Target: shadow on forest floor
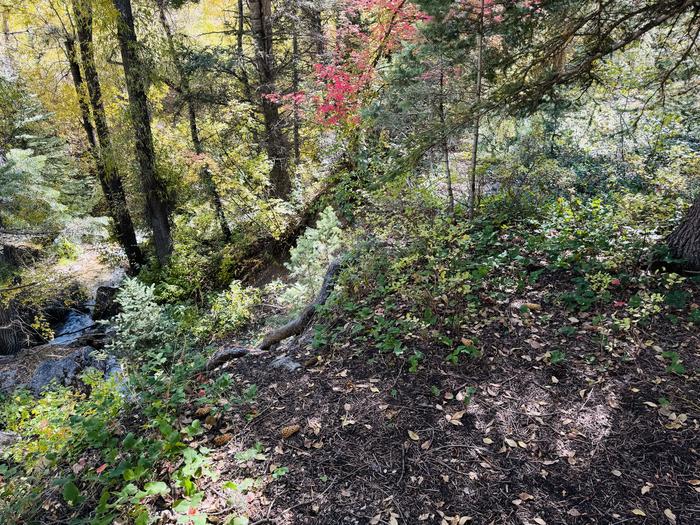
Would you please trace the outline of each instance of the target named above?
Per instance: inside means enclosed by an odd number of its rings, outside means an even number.
[[[409,373],[401,362],[348,343],[309,366],[290,372],[270,367],[270,362],[283,348],[267,356],[248,357],[227,365],[239,391],[255,383],[259,391],[252,408],[253,418],[243,409],[228,414],[210,431],[209,442],[222,435],[232,438],[214,452],[214,465],[224,479],[263,478],[271,482],[236,502],[212,492],[204,503],[211,515],[249,515],[251,523],[299,524],[380,523],[490,523],[525,524],[700,523],[700,410],[697,372],[700,361],[700,336],[694,326],[658,321],[639,343],[603,348],[586,313],[575,320],[557,311],[545,330],[538,327],[538,313],[514,313],[506,306],[499,317],[493,317],[480,339],[484,357],[451,365],[444,360],[443,349],[420,348],[427,356],[417,373]],[[668,373],[658,354],[661,347],[678,351],[688,371],[682,376]],[[317,354],[301,342],[283,350],[302,364]],[[552,366],[543,357],[550,343],[566,348],[567,360]],[[237,461],[234,454],[260,443],[266,455],[259,461]],[[564,337],[556,328],[576,322],[577,333]],[[289,470],[272,482],[269,474],[282,466]]]

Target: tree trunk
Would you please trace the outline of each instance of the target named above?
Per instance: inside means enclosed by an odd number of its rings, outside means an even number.
[[[172,251],[172,240],[169,219],[169,211],[164,184],[157,179],[155,157],[148,104],[143,77],[144,67],[137,53],[137,41],[131,4],[131,0],[112,0],[119,14],[119,19],[117,23],[117,32],[125,76],[130,108],[131,118],[136,140],[135,144],[136,156],[139,164],[141,184],[146,199],[147,213],[153,234],[156,255],[161,265],[166,263]]]
[[[295,94],[299,92],[299,64],[298,31],[295,25],[292,29],[292,89]],[[295,98],[293,102],[293,137],[294,159],[297,164],[300,159],[300,127],[299,108]]]
[[[289,150],[289,145],[284,133],[277,103],[270,99],[270,95],[275,94],[275,85],[276,75],[273,50],[271,0],[248,0],[251,22],[251,27],[256,47],[256,65],[258,72],[260,85],[258,89],[265,129],[265,145],[269,159],[273,164],[270,176],[273,196],[283,199],[287,198],[291,192],[291,182],[288,170]]]
[[[475,94],[477,110],[474,127],[474,134],[472,146],[472,154],[470,172],[469,218],[473,219],[475,214],[476,192],[476,173],[478,158],[478,152],[480,128],[480,120],[481,118],[479,105],[481,101],[482,83],[483,55],[484,25],[484,0],[481,0],[480,4],[479,21],[479,26],[477,36],[477,62],[476,67],[477,71],[476,90]]]
[[[122,181],[113,158],[110,133],[102,100],[101,88],[93,54],[92,11],[90,2],[85,0],[73,0],[73,7],[76,23],[81,57],[86,79],[83,81],[75,41],[69,37],[65,43],[66,51],[81,113],[82,123],[95,164],[96,173],[114,223],[116,238],[126,254],[132,272],[136,272],[144,261],[138,245],[133,223],[127,204]],[[95,123],[93,127],[88,99],[89,99]],[[84,91],[87,84],[87,97]]]
[[[684,260],[688,267],[695,270],[700,270],[700,197],[698,197],[679,226],[671,233],[667,240],[669,248],[674,256]]]
[[[444,85],[444,71],[442,63],[440,66],[440,75],[439,79],[440,89],[439,104],[438,109],[441,126],[442,140],[442,146],[446,177],[448,197],[448,210],[451,216],[454,214],[454,194],[452,184],[452,179],[449,156],[449,147],[445,122],[445,109],[444,102],[445,98]]]
[[[321,9],[311,6],[302,6],[301,8],[305,16],[309,21],[311,28],[311,37],[315,44],[315,49],[316,59],[322,61],[325,50],[325,35],[323,30],[321,13]]]
[[[158,0],[159,15],[161,24],[165,33],[170,53],[180,80],[180,89],[187,106],[191,139],[195,153],[200,156],[205,152],[199,135],[196,110],[188,76],[183,67],[174,44],[172,31],[166,17],[164,0]],[[232,234],[225,217],[222,200],[209,167],[205,164],[200,171],[200,178],[203,184],[210,194],[224,238],[227,242],[231,240]]]
[[[0,303],[0,355],[10,355],[15,353],[22,348],[23,344],[22,331],[18,328],[19,324],[13,300],[7,304]]]

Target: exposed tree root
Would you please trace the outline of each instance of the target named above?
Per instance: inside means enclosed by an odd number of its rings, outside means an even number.
[[[321,288],[314,301],[303,310],[297,318],[266,335],[257,349],[251,349],[243,347],[232,347],[220,350],[207,362],[206,369],[209,371],[231,360],[255,353],[261,350],[268,350],[275,344],[295,335],[301,334],[308,325],[312,319],[317,307],[324,304],[327,300],[334,287],[336,278],[342,266],[343,259],[336,259],[330,263],[325,276]]]
[[[322,286],[315,300],[303,310],[298,317],[280,328],[266,335],[261,343],[259,348],[263,350],[269,349],[272,345],[292,336],[300,334],[304,330],[311,320],[315,312],[317,306],[324,304],[328,298],[334,286],[336,277],[341,267],[342,263],[341,259],[335,259],[329,266],[323,281]]]
[[[251,354],[251,349],[243,347],[230,347],[217,351],[207,363],[206,370],[209,371],[231,360]]]

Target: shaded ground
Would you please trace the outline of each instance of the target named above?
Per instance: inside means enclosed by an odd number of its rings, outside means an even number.
[[[610,338],[601,345],[601,327],[591,324],[592,314],[568,315],[543,302],[541,311],[522,313],[508,305],[496,305],[477,328],[484,356],[452,365],[444,360],[445,349],[422,348],[427,357],[416,374],[408,373],[405,363],[358,346],[351,337],[320,353],[320,362],[308,359],[318,354],[302,343],[286,350],[306,366],[292,373],[269,367],[272,355],[248,357],[227,365],[238,393],[254,383],[259,391],[252,408],[238,408],[228,413],[210,430],[208,445],[216,447],[214,468],[226,479],[260,478],[262,486],[237,499],[212,488],[204,505],[215,520],[245,512],[254,523],[296,524],[385,523],[492,523],[523,524],[700,523],[700,401],[697,370],[700,363],[700,335],[695,325],[661,320],[625,339]],[[682,376],[670,373],[660,351],[677,351],[686,369]],[[247,461],[233,459],[236,453],[247,449],[261,442],[265,458]],[[563,362],[552,366],[547,349],[564,348],[567,356]],[[540,291],[535,290],[521,300],[537,303]],[[289,471],[273,481],[270,474],[281,466]],[[574,326],[561,336],[559,328]]]

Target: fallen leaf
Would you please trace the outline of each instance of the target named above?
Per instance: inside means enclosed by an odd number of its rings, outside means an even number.
[[[230,441],[233,437],[234,436],[230,433],[226,433],[226,434],[216,436],[213,440],[214,444],[217,446],[222,446]]]
[[[281,429],[280,434],[283,439],[288,439],[300,431],[301,427],[297,424],[292,425],[286,426]]]
[[[409,430],[408,433],[409,438],[414,441],[419,441],[419,436],[416,432]]]
[[[645,517],[646,515],[646,513],[642,510],[638,508],[635,508],[631,510],[631,513],[635,515]]]
[[[199,408],[198,408],[194,415],[197,417],[204,417],[208,415],[211,411],[212,410],[211,406],[204,406]]]
[[[483,438],[483,443],[488,444],[493,444],[493,440],[491,438],[485,437],[487,438]]]
[[[670,523],[675,524],[677,519],[675,514],[669,509],[668,508],[663,511],[664,514],[668,519]]]
[[[543,519],[539,517],[536,517],[532,520],[539,525],[547,525],[544,519]]]

